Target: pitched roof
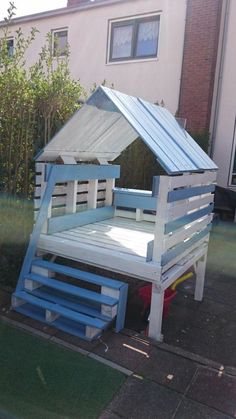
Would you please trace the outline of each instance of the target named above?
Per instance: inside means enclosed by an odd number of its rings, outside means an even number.
[[[36,160],[55,160],[61,155],[74,157],[77,161],[87,161],[96,159],[100,161],[111,161],[118,157],[124,149],[139,136],[154,154],[158,162],[168,174],[175,174],[185,172],[194,172],[202,170],[216,170],[217,166],[184,129],[178,123],[172,114],[167,109],[147,102],[139,98],[133,97],[105,87],[100,86],[87,101],[72,117],[41,152]]]

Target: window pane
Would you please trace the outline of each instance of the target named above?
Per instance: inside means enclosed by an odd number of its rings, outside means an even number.
[[[60,56],[65,55],[67,46],[67,31],[57,31],[59,32],[54,32],[54,56]]]
[[[138,28],[138,36],[137,41],[136,56],[140,57],[141,56],[155,56],[157,53],[158,38],[159,26],[159,20],[154,20],[156,21],[152,21],[140,22]]]
[[[13,55],[14,42],[13,39],[9,39],[8,41],[7,39],[7,46],[8,56],[10,57],[14,56]]]
[[[112,54],[111,58],[114,59],[122,58],[126,58],[131,56],[132,46],[132,39],[133,25],[129,25],[127,26],[113,27],[113,39],[112,50]]]

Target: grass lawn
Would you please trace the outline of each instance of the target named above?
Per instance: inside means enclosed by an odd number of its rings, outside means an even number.
[[[45,342],[0,322],[0,418],[7,418],[41,419],[54,418],[97,418],[124,382],[126,377],[121,373],[82,355],[60,348],[53,343]]]

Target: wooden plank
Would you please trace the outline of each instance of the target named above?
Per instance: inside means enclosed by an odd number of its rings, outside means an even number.
[[[184,174],[180,176],[175,176],[171,177],[171,189],[183,187],[187,187],[213,183],[214,182],[216,181],[217,173],[216,171],[206,171],[203,173],[196,173]]]
[[[60,195],[65,195],[67,192],[67,186],[66,184],[64,185],[56,185],[53,192],[53,196]],[[77,187],[77,193],[87,192],[88,190],[88,183],[84,183],[82,184],[78,184]],[[102,191],[106,191],[105,190],[106,186],[106,182],[102,182],[101,184],[99,181],[98,186],[98,193],[102,193]],[[41,186],[37,186],[35,189],[34,194],[35,197],[40,197],[41,195]],[[105,192],[104,192],[104,196],[105,196]]]
[[[115,184],[115,179],[107,179],[106,182],[105,200],[105,205],[108,206],[113,205],[113,191]]]
[[[50,235],[44,235],[42,234],[39,241],[38,248],[45,251],[70,259],[84,263],[86,263],[105,269],[113,271],[147,281],[153,282],[157,282],[157,277],[161,270],[160,264],[152,263],[154,262],[146,263],[146,259],[138,256],[122,255],[118,252],[87,245],[85,244],[73,243],[69,240],[65,239],[61,240],[57,237]]]
[[[167,223],[165,226],[165,234],[167,234],[171,232],[174,232],[179,229],[186,225],[190,224],[192,222],[196,221],[196,220],[201,218],[206,215],[210,214],[213,210],[214,206],[212,202],[211,204],[204,208],[190,213],[182,217],[176,219]]]
[[[163,289],[165,289],[169,287],[173,282],[181,276],[190,268],[194,265],[194,263],[198,260],[205,254],[207,250],[207,246],[203,246],[203,247],[197,249],[189,255],[189,257],[186,262],[186,263],[181,264],[177,264],[172,267],[162,275],[162,285]]]
[[[186,188],[170,191],[168,195],[168,202],[172,202],[184,199],[198,195],[202,195],[207,193],[214,192],[215,190],[215,186],[216,185],[212,184],[211,185],[194,187],[192,188]]]
[[[189,240],[181,242],[177,246],[172,249],[165,252],[162,256],[161,265],[165,265],[173,259],[177,257],[178,255],[183,254],[183,252],[190,248],[196,243],[203,238],[208,235],[210,230],[211,230],[211,224],[205,228],[205,229],[200,232],[199,232],[192,236]]]
[[[136,212],[127,211],[118,209],[116,207],[115,212],[115,217],[120,217],[124,218],[131,219],[135,220],[136,218]],[[143,212],[143,221],[147,221],[150,222],[155,223],[156,219],[156,216],[152,214],[147,214]]]
[[[164,238],[164,250],[166,250],[181,242],[182,242],[188,238],[194,233],[202,230],[210,224],[212,220],[212,214],[208,215],[210,216],[205,217],[202,219],[196,221],[185,228],[182,229],[176,232],[172,235]]]
[[[76,226],[80,226],[92,223],[103,220],[108,218],[112,218],[114,215],[114,207],[104,207],[102,208],[91,209],[83,212],[52,218],[49,220],[48,231],[49,234],[55,233],[61,231],[70,229]]]
[[[190,247],[175,257],[171,259],[171,261],[165,264],[162,269],[162,273],[163,273],[170,269],[173,265],[178,264],[182,264],[182,262],[180,261],[186,260],[184,259],[189,258],[189,254],[197,248],[199,248],[203,247],[208,244],[209,240],[209,234],[208,234],[201,239]]]
[[[77,181],[67,182],[67,191],[66,200],[65,205],[66,203],[65,212],[66,213],[75,213],[76,211],[77,192]]]
[[[120,192],[116,189],[114,192],[114,205],[120,207],[132,208],[136,208],[150,210],[156,210],[156,197],[152,197],[150,191],[148,194],[144,191],[142,191],[146,193],[139,194],[128,191],[125,194],[124,191]]]
[[[89,180],[88,195],[88,199],[87,197],[88,203],[88,208],[91,209],[96,208],[97,204],[97,196],[98,180],[96,179],[91,179],[93,180]]]
[[[167,198],[169,191],[170,185],[169,187],[170,181],[169,177],[164,176],[160,178],[158,195],[156,210],[156,220],[154,232],[154,238],[153,249],[152,260],[156,262],[161,263],[161,258],[164,251],[164,235],[165,225],[167,206]],[[147,252],[149,252],[148,257],[151,258],[150,251],[150,246]]]
[[[116,165],[95,165],[91,164],[65,165],[55,165],[47,164],[46,167],[46,180],[51,169],[53,166],[53,174],[55,183],[65,182],[75,180],[86,181],[92,179],[100,179],[102,180],[108,178],[118,178],[120,174],[120,166]]]
[[[177,201],[173,203],[168,204],[167,215],[167,221],[171,221],[176,219],[187,214],[193,210],[196,209],[200,209],[205,206],[209,204],[214,202],[214,195],[212,194],[208,194],[206,195],[200,196],[196,199],[190,198],[188,200],[182,201]]]

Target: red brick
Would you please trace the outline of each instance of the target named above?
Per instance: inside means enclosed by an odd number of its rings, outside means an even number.
[[[209,129],[212,101],[214,82],[215,70],[217,55],[222,5],[222,0],[188,0],[187,5],[187,10],[185,35],[182,72],[178,115],[187,119],[187,129],[193,132],[207,132]]]

